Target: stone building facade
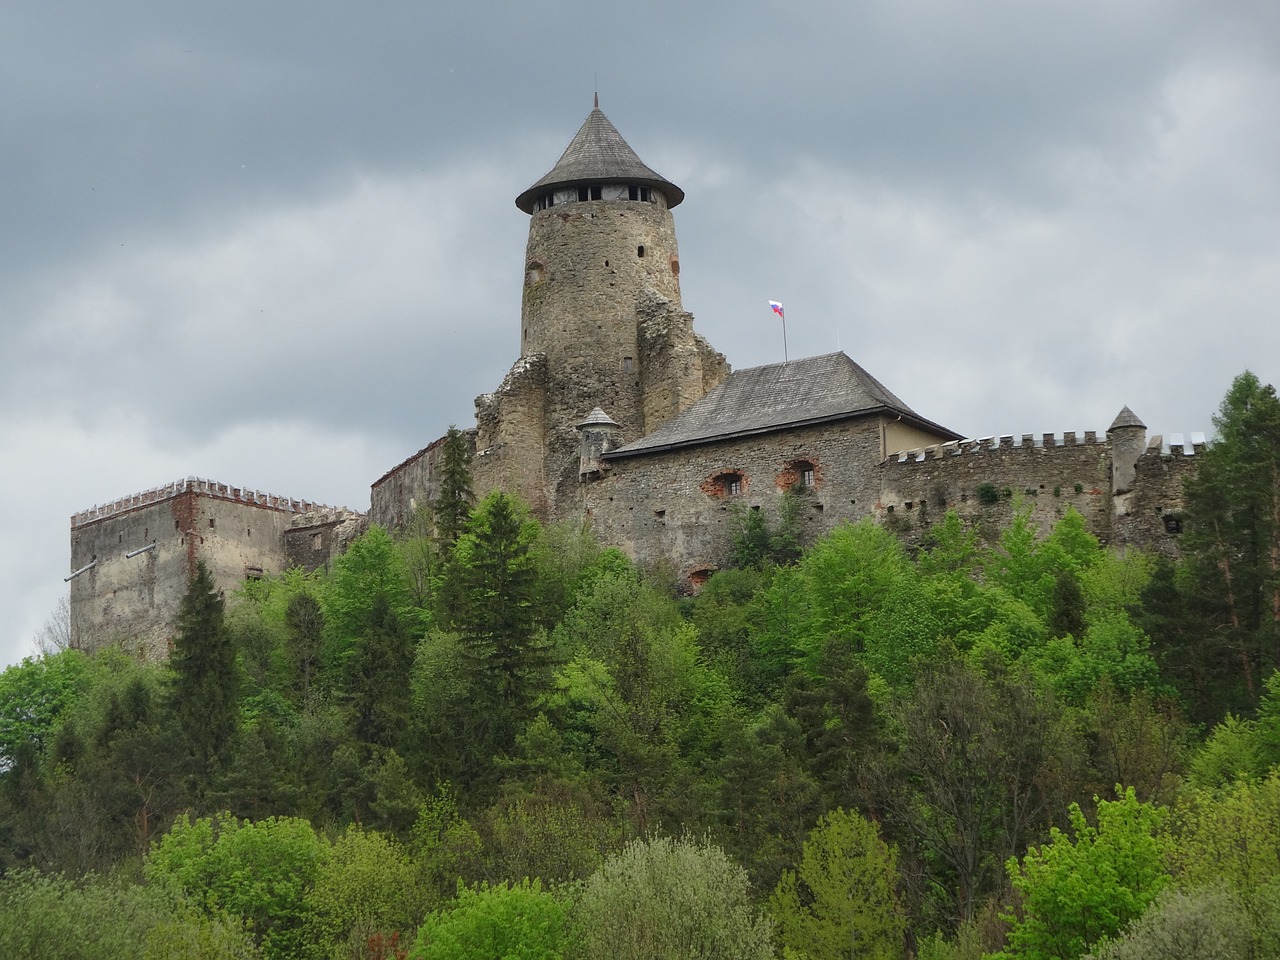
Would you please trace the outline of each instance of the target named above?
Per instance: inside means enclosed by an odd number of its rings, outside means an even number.
[[[556,164],[515,200],[531,221],[524,263],[519,355],[497,390],[476,398],[476,424],[467,430],[477,494],[503,489],[524,499],[541,519],[589,523],[603,543],[619,546],[642,565],[662,567],[691,588],[724,563],[745,511],[761,511],[776,521],[786,491],[799,497],[804,539],[813,540],[843,522],[872,516],[911,543],[925,542],[931,524],[949,510],[992,537],[1021,509],[1045,530],[1073,506],[1104,543],[1176,552],[1183,479],[1193,468],[1204,437],[1147,438],[1146,427],[1125,407],[1103,437],[1092,433],[970,439],[918,414],[843,352],[737,371],[697,332],[681,301],[679,256],[672,210],[685,199],[682,190],[643,163],[596,104]],[[198,481],[183,481],[72,517],[72,626],[92,637],[133,636],[150,655],[164,655],[182,593],[198,559],[204,559],[225,590],[249,576],[328,563],[367,522],[403,530],[440,491],[436,463],[443,437],[404,460],[372,484],[369,516]]]
[[[71,519],[70,605],[73,634],[94,648],[115,640],[141,656],[153,659],[166,657],[171,646],[181,600],[200,560],[208,566],[217,587],[228,593],[248,578],[277,574],[297,565],[311,571],[328,564],[365,525],[363,514],[196,478],[187,478],[75,514]]]

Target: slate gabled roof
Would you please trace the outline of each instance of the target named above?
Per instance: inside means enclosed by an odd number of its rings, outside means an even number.
[[[605,455],[607,460],[810,424],[881,413],[900,416],[947,439],[962,439],[961,435],[919,416],[882,384],[841,351],[830,354],[732,372],[723,383],[649,435]]]
[[[515,203],[523,212],[532,213],[537,195],[558,186],[621,183],[658,188],[667,199],[668,207],[674,207],[684,199],[684,192],[643,163],[596,104],[554,167],[545,175],[518,196]]]

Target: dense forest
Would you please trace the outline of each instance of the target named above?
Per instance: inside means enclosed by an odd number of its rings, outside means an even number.
[[[510,496],[472,497],[465,443],[452,430],[443,450],[443,492],[402,536],[372,528],[322,576],[293,571],[222,597],[203,568],[191,582],[168,663],[141,663],[120,649],[49,651],[0,673],[0,956],[76,958],[725,958],[1253,958],[1280,957],[1280,399],[1247,372],[1234,382],[1215,419],[1216,437],[1187,491],[1180,560],[1104,549],[1071,512],[1044,538],[1021,516],[1001,531],[968,528],[950,514],[913,553],[873,522],[845,526],[810,545],[785,505],[776,525],[744,510],[729,567],[691,598],[673,594],[671,571],[641,571],[582,529],[540,525]]]

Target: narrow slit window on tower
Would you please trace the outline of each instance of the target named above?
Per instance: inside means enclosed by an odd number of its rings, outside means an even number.
[[[622,370],[624,374],[631,374],[634,370],[634,362],[633,357],[627,356],[622,359]]]
[[[642,186],[639,191],[640,193],[640,200],[644,202],[652,202],[650,188],[646,186]]]
[[[645,255],[645,249],[644,245],[637,245],[637,256],[642,259]]]

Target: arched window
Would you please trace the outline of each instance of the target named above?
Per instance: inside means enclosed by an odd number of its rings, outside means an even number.
[[[738,496],[743,493],[744,485],[744,478],[742,473],[737,471],[729,471],[718,475],[715,479],[719,489],[719,495],[725,497]]]
[[[779,487],[783,489],[791,489],[804,491],[816,489],[818,481],[816,464],[809,459],[801,458],[789,462],[779,477]]]

